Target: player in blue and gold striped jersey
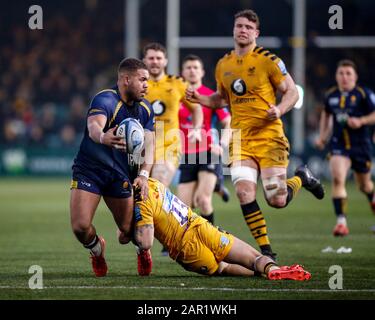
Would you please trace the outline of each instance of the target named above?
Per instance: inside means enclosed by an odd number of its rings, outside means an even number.
[[[73,165],[70,207],[72,229],[77,238],[91,252],[93,269],[96,276],[105,276],[107,272],[107,267],[104,257],[105,240],[98,236],[92,222],[96,209],[102,196],[110,210],[119,229],[126,234],[131,232],[133,209],[132,184],[137,185],[145,198],[148,193],[147,174],[137,176],[139,164],[143,173],[150,171],[153,163],[154,145],[154,114],[148,102],[143,98],[147,90],[147,80],[149,76],[147,68],[143,62],[137,59],[128,58],[122,61],[119,66],[117,87],[99,92],[92,101],[87,114],[87,124],[83,139]],[[132,157],[126,151],[126,144],[123,138],[116,136],[116,129],[125,118],[137,118],[145,130],[145,151],[143,163],[135,164]]]
[[[334,236],[346,236],[349,232],[346,219],[347,195],[345,186],[347,174],[350,168],[353,169],[356,181],[360,190],[366,195],[374,212],[375,212],[374,185],[371,179],[371,164],[372,146],[371,135],[369,126],[375,124],[375,94],[367,88],[357,85],[357,74],[355,64],[350,60],[343,60],[338,63],[336,74],[337,86],[333,87],[327,92],[325,100],[325,108],[322,113],[320,123],[320,134],[316,142],[318,148],[323,149],[329,139],[329,135],[332,133],[329,144],[330,169],[332,177],[332,193],[334,208],[337,218],[337,223],[333,231]]]

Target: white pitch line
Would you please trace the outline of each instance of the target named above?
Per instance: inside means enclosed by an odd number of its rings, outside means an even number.
[[[42,289],[132,289],[139,290],[137,289],[145,290],[143,289],[158,290],[182,290],[187,291],[191,290],[196,291],[222,291],[245,292],[318,292],[328,292],[332,293],[347,292],[356,293],[354,292],[363,293],[361,292],[375,293],[375,289],[340,289],[336,290],[326,289],[278,289],[256,288],[218,288],[196,287],[165,287],[145,286],[141,287],[135,286],[46,286]],[[27,287],[20,287],[4,286],[0,286],[0,289],[30,289]]]

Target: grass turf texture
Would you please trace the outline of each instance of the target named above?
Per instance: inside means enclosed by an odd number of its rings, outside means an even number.
[[[69,204],[69,179],[1,179],[0,184],[0,299],[135,299],[139,300],[156,299],[160,300],[171,299],[236,299],[375,299],[375,254],[374,247],[375,237],[368,228],[375,223],[375,218],[371,212],[366,199],[353,185],[349,184],[349,219],[350,235],[345,238],[334,238],[331,232],[335,222],[330,196],[329,185],[327,197],[322,201],[315,200],[311,194],[302,190],[297,197],[286,209],[276,210],[265,204],[260,189],[258,193],[259,203],[267,220],[269,235],[280,264],[302,263],[313,275],[309,282],[274,281],[258,278],[230,277],[206,277],[187,272],[171,259],[160,255],[161,246],[156,240],[152,250],[154,266],[152,275],[148,277],[138,277],[136,255],[132,245],[122,246],[117,243],[115,223],[103,203],[98,209],[94,222],[99,234],[104,236],[107,242],[106,257],[110,273],[104,278],[95,278],[92,273],[88,253],[76,240],[70,229]],[[228,183],[232,197],[228,205],[215,195],[214,200],[216,224],[258,248],[246,226],[232,188]],[[28,271],[31,265],[40,265],[43,269],[44,290],[29,290],[28,282],[31,275]],[[329,269],[331,265],[340,265],[343,270],[343,290],[330,290],[328,284],[330,276]],[[352,254],[321,253],[322,249],[330,245],[335,249],[344,246],[353,248]]]

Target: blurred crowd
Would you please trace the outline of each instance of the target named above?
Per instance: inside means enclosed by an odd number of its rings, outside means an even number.
[[[44,9],[44,29],[40,31],[31,31],[27,26],[27,14],[16,15],[12,9],[22,10],[26,13],[30,2],[24,1],[23,7],[18,3],[10,6],[10,11],[2,10],[0,18],[6,25],[0,29],[0,146],[32,146],[44,148],[77,148],[84,130],[86,111],[92,97],[98,91],[114,84],[116,79],[116,67],[123,57],[124,29],[124,1],[113,1],[110,6],[103,0],[58,1],[53,6],[42,0],[40,3]],[[230,36],[232,31],[233,13],[245,7],[252,7],[259,13],[261,20],[261,30],[263,35],[276,35],[287,37],[292,29],[292,19],[289,1],[271,1],[278,7],[268,11],[267,1],[215,1],[215,15],[210,14],[213,2],[192,0],[188,4],[181,0],[181,34],[193,36]],[[317,130],[319,115],[323,107],[322,100],[325,90],[334,84],[334,72],[337,60],[344,58],[353,59],[359,66],[360,82],[375,90],[375,83],[369,71],[375,57],[375,50],[359,49],[323,49],[307,47],[305,100],[307,137],[311,140]],[[142,0],[141,25],[142,45],[149,41],[158,41],[165,43],[165,36],[166,1],[162,0]],[[344,30],[340,33],[327,30],[328,15],[321,18],[310,15],[308,21],[314,28],[307,27],[309,40],[318,35],[333,35],[369,34],[371,20],[366,14],[366,5],[375,7],[371,1],[364,0],[361,7],[351,5],[352,23],[349,30]],[[181,55],[192,53],[201,55],[206,65],[206,84],[214,88],[214,68],[217,61],[227,50],[189,50],[183,49]],[[283,48],[274,52],[283,58],[291,71],[291,48]],[[324,1],[308,1],[308,6],[326,5]],[[284,23],[275,24],[281,12],[285,18]],[[318,8],[313,7],[307,11],[312,12]],[[212,28],[217,24],[221,28]],[[192,8],[199,8],[194,13]]]

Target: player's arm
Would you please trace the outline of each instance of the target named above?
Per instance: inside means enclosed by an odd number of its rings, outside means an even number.
[[[155,144],[155,131],[145,130],[145,138],[144,161],[140,169],[138,177],[134,181],[133,185],[136,186],[140,189],[142,200],[147,200],[149,187],[148,186],[148,180],[153,164],[154,160]]]
[[[154,225],[152,224],[143,224],[145,225],[137,226],[135,228],[135,239],[137,243],[137,244],[141,250],[146,250],[151,249],[152,245],[153,245],[154,235]]]
[[[228,105],[228,103],[221,93],[217,92],[214,93],[210,95],[209,96],[200,94],[198,91],[193,89],[194,88],[188,87],[185,93],[186,99],[194,103],[198,103],[214,109],[222,108]]]
[[[295,85],[294,81],[291,76],[287,73],[284,80],[276,86],[277,90],[283,95],[280,102],[277,106],[271,105],[267,111],[269,120],[275,120],[281,117],[285,114],[291,110],[298,100],[299,96],[297,89]]]
[[[327,143],[332,131],[333,123],[333,118],[332,114],[328,113],[327,111],[323,110],[321,114],[319,125],[319,136],[315,142],[315,146],[322,151]]]
[[[108,130],[105,132],[103,132],[106,124],[107,118],[104,114],[98,114],[94,115],[88,117],[87,123],[88,133],[89,131],[89,136],[94,142],[106,145],[110,147],[114,147],[120,149],[126,149],[126,144],[123,138],[115,136],[115,131],[117,128],[117,126]]]
[[[364,116],[360,117],[349,117],[347,123],[350,128],[354,129],[358,129],[362,127],[362,126],[373,125],[375,124],[375,94],[371,91],[367,89],[366,90],[366,98],[365,98],[367,110],[368,114]]]
[[[350,128],[354,129],[358,129],[362,127],[362,126],[373,125],[375,124],[375,111],[365,116],[359,117],[349,117],[347,123]]]
[[[225,148],[228,147],[231,139],[232,133],[230,125],[231,123],[231,117],[229,114],[228,116],[220,121],[221,125],[222,125],[223,129],[220,141],[220,145]]]

